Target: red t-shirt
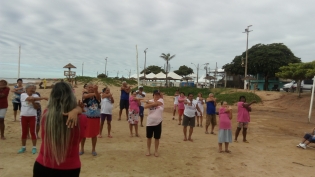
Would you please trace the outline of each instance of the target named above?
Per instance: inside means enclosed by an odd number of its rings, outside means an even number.
[[[67,156],[65,161],[59,165],[57,165],[57,164],[54,160],[50,159],[46,151],[46,157],[44,163],[44,147],[45,129],[44,131],[45,119],[47,117],[43,116],[41,123],[41,131],[42,141],[40,151],[38,156],[36,160],[37,162],[46,167],[54,169],[65,170],[76,169],[81,167],[81,164],[79,156],[79,145],[81,141],[82,138],[84,137],[85,131],[87,124],[87,117],[83,114],[79,114],[78,119],[80,128],[80,130],[78,126],[72,129],[72,133],[73,137],[71,137],[71,138],[73,142],[70,142],[69,149]],[[44,116],[46,111],[45,109],[44,114]]]
[[[0,97],[0,109],[3,109],[8,108],[8,97],[10,88],[8,87],[6,87],[1,90],[0,91],[0,95],[4,94],[4,97]]]

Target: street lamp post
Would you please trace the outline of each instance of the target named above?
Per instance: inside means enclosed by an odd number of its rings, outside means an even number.
[[[208,67],[209,63],[205,63],[204,65],[205,65],[204,69],[206,70],[206,78],[208,74]],[[210,86],[210,79],[209,81],[209,88]],[[206,82],[207,84],[207,79]]]
[[[198,87],[198,83],[199,73],[199,64],[197,64],[197,67],[194,63],[190,63],[194,65],[195,65],[197,72],[197,85]]]
[[[106,74],[107,59],[109,57],[106,57],[105,60],[105,70],[104,74],[108,77]]]
[[[249,25],[245,30],[246,31],[242,33],[247,33],[247,37],[246,48],[246,55],[245,64],[245,68],[244,83],[244,90],[248,89],[246,87],[247,82],[246,82],[245,78],[247,75],[247,71],[248,57],[248,40],[249,32],[250,32],[253,30],[250,31],[249,28],[250,27],[253,25]]]
[[[144,70],[144,78],[146,78],[146,52],[148,48],[147,48],[144,50],[145,56],[144,68],[143,72]]]

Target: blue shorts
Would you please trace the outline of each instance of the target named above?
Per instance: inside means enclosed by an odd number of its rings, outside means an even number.
[[[139,106],[139,116],[142,117],[144,116],[144,107],[143,106]]]

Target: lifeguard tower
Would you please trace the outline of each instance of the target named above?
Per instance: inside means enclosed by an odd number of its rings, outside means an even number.
[[[76,72],[75,71],[71,71],[71,68],[76,68],[75,66],[70,63],[66,65],[62,68],[68,68],[68,71],[64,71],[64,77],[65,75],[69,83],[71,83],[73,86],[73,82],[76,76]]]

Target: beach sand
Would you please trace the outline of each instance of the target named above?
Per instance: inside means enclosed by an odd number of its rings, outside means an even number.
[[[310,93],[303,93],[301,98],[297,98],[297,94],[274,92],[268,92],[260,91],[255,93],[262,97],[263,102],[252,106],[251,121],[247,138],[250,143],[243,143],[241,134],[239,138],[239,142],[230,144],[231,154],[225,153],[218,153],[217,135],[205,134],[204,128],[195,127],[192,138],[195,142],[183,141],[182,126],[172,119],[173,97],[169,96],[164,96],[165,104],[164,117],[159,152],[161,157],[145,156],[146,146],[145,127],[139,127],[140,137],[130,137],[126,117],[123,113],[122,121],[118,121],[120,87],[110,87],[115,99],[112,126],[112,138],[106,138],[106,124],[104,125],[103,138],[99,138],[96,149],[99,156],[94,157],[91,153],[91,140],[87,139],[86,143],[85,154],[81,156],[81,177],[117,177],[128,177],[161,176],[169,177],[180,176],[184,177],[229,176],[247,177],[252,176],[315,176],[311,171],[315,166],[315,160],[313,156],[315,149],[309,148],[305,150],[295,147],[301,140],[305,132],[309,132],[314,126],[314,119],[311,124],[307,123]],[[21,130],[19,122],[13,122],[12,104],[9,99],[9,108],[5,118],[6,128],[5,132],[6,140],[0,140],[0,177],[31,177],[34,163],[37,155],[31,155],[31,140],[27,140],[27,151],[23,154],[16,154],[21,145]],[[234,104],[233,109],[232,131],[234,135],[236,127],[236,119],[237,109]],[[50,89],[36,90],[43,96],[49,97]],[[75,91],[77,98],[81,98],[82,84]],[[42,108],[46,106],[47,102],[42,100]],[[38,150],[42,140],[38,140],[37,146]],[[152,98],[152,94],[147,94],[147,98]],[[219,131],[217,126],[215,132]],[[148,111],[145,110],[145,117]],[[205,116],[203,122],[205,126]]]

